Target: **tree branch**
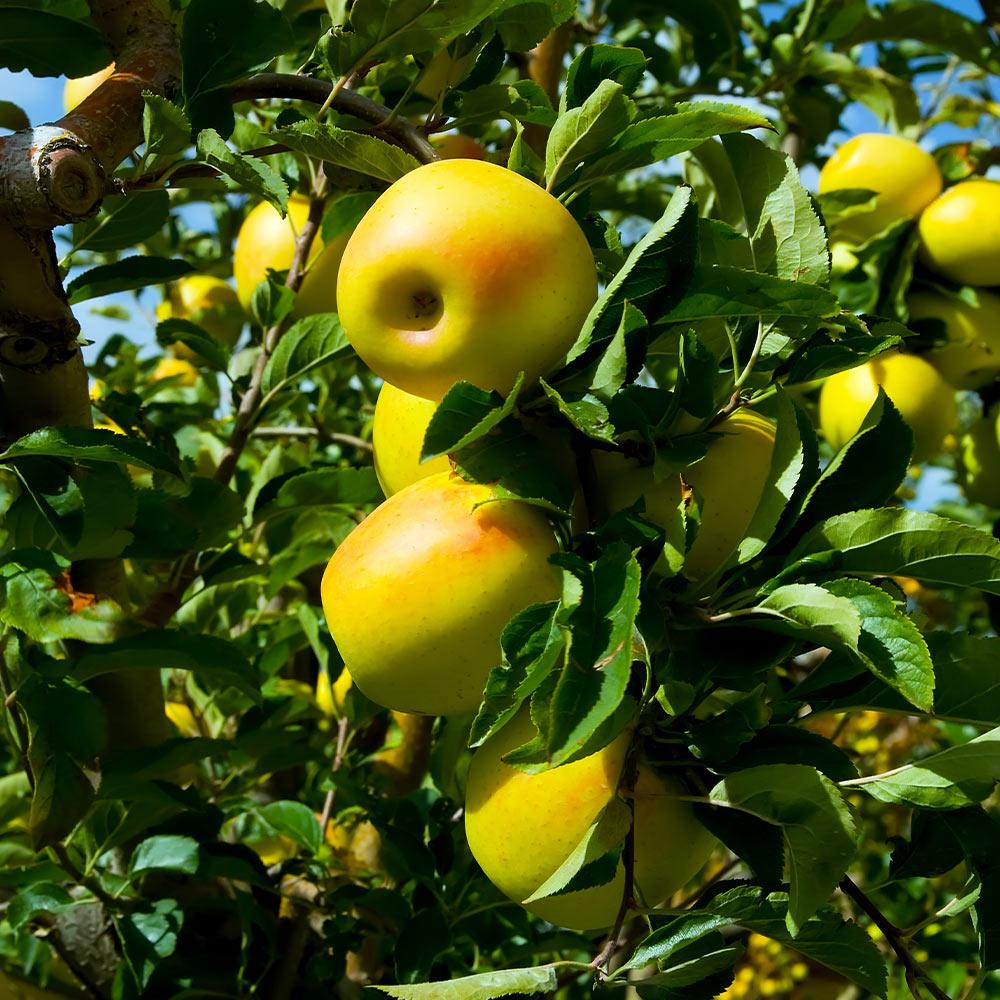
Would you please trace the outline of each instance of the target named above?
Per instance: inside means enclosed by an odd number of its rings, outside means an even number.
[[[912,988],[915,982],[921,982],[935,1000],[950,1000],[947,994],[936,985],[929,975],[908,951],[901,930],[888,920],[875,904],[849,876],[845,875],[839,884],[840,889],[867,915],[881,932],[904,968],[908,985]]]
[[[332,98],[331,107],[342,113],[350,115],[375,126],[376,133],[411,152],[420,162],[429,163],[439,159],[439,155],[423,131],[405,118],[393,116],[389,109],[348,88],[343,88]],[[323,105],[330,97],[334,87],[329,82],[306,76],[290,74],[258,74],[233,86],[230,92],[233,102],[280,98],[303,101]]]

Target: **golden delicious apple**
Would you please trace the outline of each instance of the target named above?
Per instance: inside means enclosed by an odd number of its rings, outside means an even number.
[[[920,238],[920,258],[931,270],[959,284],[982,286],[1000,285],[1000,182],[983,178],[977,178],[956,184],[941,195],[921,215],[918,227]]]
[[[297,234],[308,217],[309,199],[296,193],[289,199],[286,218],[282,219],[278,212],[267,202],[261,202],[245,218],[237,236],[233,257],[233,265],[237,295],[244,309],[249,312],[254,288],[266,278],[268,269],[283,271],[289,268],[294,257]],[[325,246],[318,234],[311,248],[308,260],[309,266],[296,300],[295,316],[303,316],[337,311],[336,287],[338,268],[349,234],[344,233]]]
[[[908,300],[911,320],[938,319],[944,323],[948,339],[947,344],[927,354],[926,358],[956,389],[976,389],[994,380],[1000,372],[1000,297],[981,288],[976,294],[978,302],[973,305],[959,298],[930,291],[914,293]]]
[[[471,852],[489,879],[507,896],[522,904],[563,864],[617,792],[631,736],[627,731],[598,753],[532,776],[503,761],[502,756],[531,738],[535,732],[527,711],[523,711],[475,752],[468,776],[465,810],[466,833]],[[640,905],[656,906],[689,881],[708,860],[716,841],[695,818],[690,805],[676,797],[684,792],[678,784],[640,761],[634,795],[635,819],[635,896]],[[620,863],[616,877],[608,884],[526,903],[526,909],[553,923],[570,928],[588,930],[606,927],[615,920],[624,889],[624,871]]]
[[[348,337],[362,359],[378,374],[401,389],[428,399],[440,399],[457,380],[508,393],[522,370],[530,383],[558,363],[575,339],[596,296],[597,282],[593,255],[576,221],[552,195],[514,172],[487,162],[458,159],[433,162],[410,172],[390,187],[362,219],[345,249],[338,280],[340,317]]]
[[[384,383],[379,393],[375,408],[373,423],[373,443],[375,471],[384,493],[388,497],[414,482],[437,473],[449,471],[450,465],[447,456],[441,456],[424,463],[419,462],[427,427],[437,407],[437,403],[405,392],[388,383]]]
[[[848,217],[836,227],[839,234],[861,243],[898,220],[915,218],[942,190],[942,177],[934,158],[912,140],[885,134],[868,133],[855,136],[840,146],[827,161],[820,172],[819,183],[820,194],[843,189],[865,189],[877,192],[876,208],[871,212]]]
[[[976,421],[961,439],[959,454],[960,483],[965,496],[972,501],[996,508],[1000,506],[1000,429],[1000,407],[994,407],[990,413]]]
[[[462,133],[452,133],[434,136],[431,140],[439,155],[443,159],[466,159],[485,160],[486,152],[481,144],[476,140]]]
[[[191,275],[177,281],[170,289],[168,298],[158,305],[156,311],[157,319],[161,321],[172,318],[190,320],[229,347],[233,347],[238,339],[244,323],[245,317],[236,293],[228,283],[216,277],[205,275]],[[171,344],[171,350],[176,357],[196,363],[201,360],[200,355],[181,342]]]
[[[397,711],[443,715],[476,710],[490,669],[500,663],[500,634],[510,619],[530,604],[558,599],[562,577],[547,560],[557,549],[552,527],[540,509],[516,500],[497,500],[494,487],[469,483],[447,472],[418,481],[390,498],[357,527],[335,551],[323,576],[321,592],[326,621],[356,684],[371,700]]]
[[[944,438],[953,428],[957,419],[954,391],[935,368],[922,358],[891,351],[871,361],[828,377],[819,396],[819,422],[823,434],[834,449],[839,450],[857,433],[881,386],[914,433],[914,462],[921,462],[933,456],[940,448]]]

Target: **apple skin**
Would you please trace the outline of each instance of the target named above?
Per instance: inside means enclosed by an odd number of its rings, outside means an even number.
[[[187,360],[171,357],[163,357],[156,366],[149,377],[151,383],[170,378],[176,379],[175,385],[183,387],[190,387],[196,384],[198,377],[198,370]]]
[[[558,363],[574,341],[597,295],[596,269],[590,247],[575,220],[556,199],[524,177],[491,163],[455,158],[424,165],[403,176],[380,197],[359,224],[345,249],[338,280],[339,313],[347,336],[363,360],[383,379],[412,394],[438,400],[459,379],[507,394],[523,369],[529,384]]]
[[[423,463],[419,461],[427,428],[438,403],[405,392],[388,383],[384,383],[379,393],[375,408],[373,423],[373,443],[375,471],[384,493],[388,497],[417,481],[451,469],[447,455]]]
[[[859,430],[868,411],[876,400],[879,386],[883,388],[914,434],[913,462],[923,462],[938,452],[946,436],[958,422],[954,391],[934,367],[922,358],[891,351],[869,362],[828,377],[820,393],[819,406],[819,422],[823,435],[835,450],[840,450]]]
[[[289,269],[295,253],[296,236],[308,217],[310,199],[295,193],[288,201],[287,215],[284,220],[269,203],[261,202],[245,217],[237,236],[233,257],[233,266],[237,295],[242,306],[249,313],[253,292],[257,285],[266,278],[268,269],[280,271]],[[298,293],[294,314],[299,317],[337,311],[336,284],[341,259],[350,234],[344,233],[325,246],[318,234],[313,243],[308,260],[309,268]]]
[[[228,283],[216,277],[204,275],[191,275],[176,282],[169,291],[169,297],[158,305],[156,311],[157,319],[161,321],[172,318],[190,320],[229,347],[233,347],[238,340],[244,324],[245,316],[236,293]],[[176,342],[170,347],[175,356],[196,364],[202,360],[199,354],[180,342]]]
[[[977,286],[1000,285],[1000,182],[983,178],[977,178],[956,184],[941,195],[921,215],[918,226],[920,241],[919,257],[928,268],[956,283]]]
[[[912,140],[885,134],[868,133],[855,136],[840,146],[821,168],[818,187],[820,194],[843,189],[867,189],[878,193],[875,209],[871,212],[847,218],[837,226],[838,234],[862,243],[898,220],[915,218],[941,193],[943,182],[940,171],[933,157]]]
[[[973,502],[996,508],[1000,507],[1000,407],[995,407],[988,415],[977,420],[961,438],[959,452],[959,477],[962,489],[966,497]]]
[[[521,904],[561,866],[615,794],[632,734],[625,732],[607,747],[583,759],[531,776],[502,761],[501,756],[527,741],[536,733],[527,712],[523,711],[474,753],[468,777],[465,810],[466,835],[471,851],[488,878],[507,896]],[[696,874],[712,853],[716,841],[696,819],[689,804],[676,798],[682,788],[640,761],[635,791],[635,869],[636,897],[651,907],[659,904]],[[608,884],[532,902],[524,908],[555,924],[584,931],[605,928],[614,921],[623,893],[624,872],[621,864],[614,880]]]
[[[773,420],[747,409],[740,409],[711,429],[720,436],[710,443],[704,458],[684,471],[684,479],[702,497],[701,520],[698,532],[684,563],[682,573],[694,582],[702,582],[713,576],[729,558],[744,537],[763,494],[769,474],[774,448],[776,429]]]
[[[67,79],[63,92],[63,101],[64,109],[68,113],[74,109],[112,75],[115,69],[115,64],[113,63],[103,69],[83,77]]]
[[[978,305],[972,305],[960,299],[931,291],[914,293],[908,300],[911,320],[936,318],[944,323],[949,340],[948,344],[927,354],[926,358],[955,389],[977,389],[993,381],[1000,372],[1000,296],[981,288],[977,293]]]
[[[327,564],[320,589],[328,626],[358,688],[373,701],[396,711],[434,715],[472,712],[478,707],[489,670],[501,662],[500,635],[511,618],[529,605],[558,599],[562,577],[547,559],[557,550],[553,529],[540,509],[516,500],[496,500],[494,487],[469,483],[450,473],[441,473],[413,484],[387,500],[344,540]]]
[[[486,152],[482,145],[476,140],[469,136],[459,133],[452,133],[432,137],[432,143],[442,159],[464,159],[485,160]]]

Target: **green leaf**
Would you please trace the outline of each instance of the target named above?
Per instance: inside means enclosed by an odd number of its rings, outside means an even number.
[[[769,273],[785,279],[813,284],[826,284],[830,274],[830,259],[824,227],[790,157],[747,135],[724,135],[722,142],[739,182],[739,190],[753,257],[754,270]]]
[[[448,98],[445,106],[462,126],[505,119],[522,125],[534,124],[550,127],[556,121],[557,115],[547,94],[538,84],[531,80],[520,80],[510,83],[490,83],[462,92],[456,92]],[[533,165],[539,157],[522,152],[522,156],[527,157]],[[543,174],[543,169],[534,171],[535,177]]]
[[[93,298],[141,288],[154,284],[168,283],[192,272],[195,268],[184,260],[134,255],[110,264],[100,265],[90,269],[69,282],[66,287],[69,303],[73,305]]]
[[[905,477],[912,452],[913,432],[880,386],[879,393],[855,437],[834,456],[805,499],[802,512],[796,524],[796,531],[802,531],[823,519],[850,509],[880,505],[889,501]]]
[[[790,893],[786,923],[789,933],[796,936],[830,896],[855,856],[858,832],[855,822],[837,786],[818,771],[803,765],[768,765],[726,776],[709,794],[713,802],[739,808],[782,828],[790,877]]]
[[[582,584],[582,602],[569,618],[572,634],[570,653],[573,662],[560,675],[551,699],[548,731],[545,735],[549,762],[555,766],[572,758],[616,711],[623,701],[631,674],[635,625],[639,609],[641,570],[633,553],[621,542],[608,547],[593,565],[572,559],[567,567]]]
[[[189,107],[208,92],[227,85],[248,74],[266,67],[274,57],[296,47],[287,19],[270,5],[249,0],[191,0],[184,13],[181,43],[183,90]]]
[[[169,197],[165,189],[155,191],[134,193],[126,196],[113,196],[105,198],[97,216],[73,226],[74,248],[102,253],[134,247],[158,233],[166,223],[169,215]]]
[[[82,77],[96,72],[109,64],[114,58],[104,38],[93,25],[43,10],[17,8],[0,8],[0,66],[16,73],[26,70],[35,77]]]
[[[265,396],[272,398],[279,392],[295,383],[309,373],[328,363],[348,350],[349,345],[345,334],[336,314],[320,314],[304,317],[297,321],[286,331],[268,362],[263,376],[262,387]]]
[[[32,770],[35,776],[35,783],[28,823],[32,846],[37,852],[68,837],[90,808],[94,800],[94,787],[81,767],[70,755],[62,751],[35,750],[30,757]]]
[[[639,309],[651,324],[675,306],[684,294],[694,269],[696,248],[697,211],[689,188],[678,188],[661,217],[635,246],[620,271],[609,282],[588,315],[578,338],[567,355],[567,361],[572,362],[590,351],[593,346],[612,339],[617,331],[627,301]]]
[[[548,398],[565,418],[578,430],[587,436],[600,441],[614,441],[615,429],[611,423],[608,409],[605,403],[590,393],[580,394],[562,394],[547,383],[541,378],[539,383]]]
[[[137,846],[130,859],[130,871],[133,876],[152,870],[174,871],[182,874],[193,875],[198,871],[200,848],[198,841],[190,837],[178,835],[158,835],[146,839]]]
[[[581,106],[604,80],[611,80],[621,85],[626,95],[632,95],[645,75],[647,59],[642,49],[637,48],[597,43],[583,47],[569,66],[560,106],[560,113],[570,108]]]
[[[523,383],[523,373],[521,373],[506,400],[499,393],[481,389],[467,382],[458,382],[449,389],[434,413],[427,427],[421,452],[421,460],[424,461],[462,449],[488,434],[503,420],[513,412]]]
[[[835,341],[824,333],[817,334],[779,368],[788,385],[824,378],[832,374],[858,366],[903,343],[906,329],[897,323],[876,323],[870,330],[855,319],[858,328],[852,327]]]
[[[955,809],[977,804],[988,798],[1000,777],[1000,726],[964,744],[947,749],[918,762],[881,774],[854,779],[841,783],[843,787],[858,787],[881,802],[902,804],[925,809]]]
[[[632,824],[632,814],[626,803],[616,796],[612,798],[578,844],[560,866],[523,902],[527,903],[553,896],[606,884],[614,880],[620,861],[620,849]]]
[[[935,669],[926,643],[917,626],[904,614],[897,610],[892,598],[885,590],[861,580],[845,578],[824,584],[824,589],[853,603],[861,618],[862,628],[858,649],[868,669],[876,676],[897,690],[914,705],[926,712],[931,712],[934,697]]]
[[[75,905],[73,899],[64,887],[50,883],[40,882],[26,887],[18,891],[9,901],[6,908],[5,917],[11,928],[15,931],[23,927],[35,917],[41,914],[57,914]]]
[[[587,967],[582,963],[563,962],[558,965],[549,965],[526,969],[495,971],[448,981],[404,986],[389,986],[379,985],[373,988],[398,1000],[489,1000],[516,995],[554,994],[558,986],[558,971],[578,967],[581,972]]]
[[[11,101],[0,100],[0,128],[14,132],[30,128],[30,119],[21,107]]]
[[[342,235],[351,233],[376,200],[376,195],[371,192],[352,192],[333,199],[323,215],[321,226],[321,235],[324,244],[329,244]]]
[[[505,725],[556,667],[565,651],[569,636],[558,621],[559,603],[531,605],[512,619],[500,636],[504,663],[492,669],[486,683],[483,702],[471,728],[468,745],[476,748]]]
[[[807,636],[815,639],[818,644],[841,645],[856,648],[860,637],[862,621],[859,613],[850,600],[838,596],[816,584],[790,584],[776,588],[754,609],[768,614],[768,620],[776,619],[775,628],[797,637]]]
[[[226,372],[229,363],[230,350],[224,343],[190,320],[171,317],[158,323],[156,329],[156,339],[161,346],[166,347],[179,342],[198,354],[199,363],[219,372]]]
[[[111,915],[123,950],[124,964],[135,981],[132,987],[133,994],[142,994],[163,959],[174,954],[183,923],[184,914],[175,899],[159,899],[149,910]]]
[[[576,0],[504,0],[495,14],[493,20],[505,48],[517,52],[526,52],[537,44],[556,27],[573,17],[577,10]]]
[[[316,814],[305,804],[292,801],[275,801],[262,806],[256,810],[256,814],[277,833],[287,836],[314,855],[319,849],[324,838]]]
[[[580,106],[571,108],[559,116],[552,128],[547,141],[545,155],[547,190],[557,191],[561,184],[578,166],[605,149],[628,125],[635,113],[635,107],[620,83],[607,79],[602,81]]]
[[[240,190],[255,195],[271,204],[281,215],[285,215],[288,199],[288,186],[279,172],[262,158],[245,156],[230,149],[223,138],[213,129],[203,129],[197,136],[197,151],[198,159],[232,179]]]
[[[347,505],[353,508],[375,502],[381,495],[373,467],[349,468],[319,466],[273,480],[260,492],[254,512],[255,523],[262,523],[277,516],[309,507],[323,508],[338,505]]]
[[[154,447],[134,438],[107,430],[70,427],[49,427],[28,434],[16,441],[0,455],[0,463],[26,456],[45,456],[79,462],[131,464],[181,477],[181,470],[169,456]]]
[[[130,636],[110,644],[86,649],[75,661],[73,675],[80,683],[108,673],[132,670],[157,670],[165,669],[190,671],[197,677],[209,679],[218,687],[231,686],[259,700],[259,685],[252,666],[243,652],[231,641],[216,636],[195,634],[173,629],[154,629]]]
[[[20,630],[33,640],[44,643],[65,639],[78,639],[93,643],[107,643],[114,639],[123,619],[121,608],[110,600],[95,600],[92,595],[81,595],[75,604],[67,576],[68,561],[59,559],[55,554],[28,550],[10,552],[0,566],[0,622]]]
[[[679,104],[672,114],[643,118],[630,124],[608,149],[600,151],[601,155],[584,165],[581,178],[588,181],[651,165],[700,146],[710,137],[756,128],[773,128],[769,120],[753,110],[741,106],[707,101]]]
[[[845,574],[864,576],[911,576],[925,583],[974,588],[1000,595],[1000,543],[988,533],[930,513],[897,507],[857,511],[832,517],[813,528],[792,551],[787,575],[797,575],[818,570],[828,575]]]
[[[274,129],[270,134],[274,139],[297,151],[335,165],[390,184],[420,165],[413,155],[387,142],[373,136],[310,120],[306,120],[287,127]]]
[[[335,77],[348,75],[366,63],[383,60],[389,56],[431,53],[443,49],[451,40],[469,32],[500,6],[501,0],[396,0],[390,3],[385,0],[356,0],[351,9],[349,26],[336,28],[321,43],[320,50]]]
[[[742,564],[753,559],[762,552],[771,538],[795,494],[806,465],[806,450],[799,427],[799,418],[795,405],[779,387],[777,393],[776,435],[767,482],[744,538],[737,548],[737,563]]]
[[[817,286],[726,266],[704,266],[695,269],[693,280],[685,295],[664,318],[668,323],[691,323],[719,317],[725,318],[750,317],[777,320],[794,318],[817,319],[836,315],[840,308],[836,297],[830,292]]]
[[[191,144],[191,124],[183,109],[165,98],[150,91],[143,91],[144,108],[143,115],[143,133],[147,157],[163,156],[167,157],[179,154]]]

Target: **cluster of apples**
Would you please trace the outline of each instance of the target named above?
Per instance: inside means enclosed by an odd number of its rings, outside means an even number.
[[[946,284],[964,286],[964,290],[937,287],[912,292],[907,303],[911,321],[939,320],[944,325],[946,343],[921,356],[893,351],[860,366],[827,378],[820,395],[820,426],[833,448],[841,448],[858,430],[881,385],[914,432],[914,461],[921,462],[935,455],[957,423],[955,391],[984,389],[1000,376],[1000,295],[988,288],[1000,284],[1000,182],[979,177],[962,181],[947,189],[935,159],[910,139],[880,134],[862,134],[846,142],[830,157],[820,174],[819,192],[864,188],[877,193],[874,210],[846,218],[834,229],[833,239],[860,245],[899,220],[916,220],[919,261]],[[965,433],[960,448],[962,488],[971,500],[1000,507],[1000,414],[995,407]],[[853,253],[834,242],[834,253],[855,264]]]
[[[369,698],[394,711],[448,716],[477,710],[488,673],[500,660],[500,634],[510,618],[531,604],[558,600],[562,578],[549,560],[558,547],[554,528],[541,508],[501,496],[495,486],[466,482],[444,458],[420,463],[424,435],[440,399],[458,380],[507,394],[523,372],[529,384],[558,364],[576,337],[598,293],[592,250],[572,216],[555,198],[518,174],[487,162],[457,159],[426,165],[406,175],[379,198],[350,237],[340,263],[337,294],[341,322],[358,355],[385,380],[376,406],[374,436],[376,470],[387,498],[334,552],[322,580],[325,617],[355,684]],[[524,711],[476,751],[468,778],[465,825],[471,850],[488,877],[509,897],[523,904],[556,871],[618,791],[631,733],[592,755],[539,775],[522,772],[504,761],[504,755],[530,739],[535,729]],[[640,762],[635,793],[636,891],[652,905],[688,880],[706,860],[714,842],[678,795],[679,787]],[[613,883],[527,903],[530,910],[562,926],[597,929],[612,922],[621,898],[623,871]],[[607,453],[604,474],[609,500],[629,507],[644,488],[650,492],[649,515],[673,522],[681,501],[680,479],[657,494],[650,471]]]

